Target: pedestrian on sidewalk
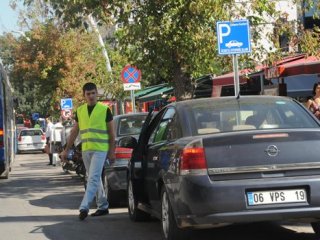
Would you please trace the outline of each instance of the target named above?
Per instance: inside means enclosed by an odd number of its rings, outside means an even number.
[[[319,119],[320,119],[320,82],[316,82],[313,87],[313,92],[312,90],[313,97],[310,99],[308,101],[306,106],[314,115],[316,117]]]
[[[46,121],[46,132],[45,130],[46,138],[46,142],[47,146],[46,147],[49,158],[49,164],[47,165],[53,165],[53,157],[50,145],[50,138],[52,129],[54,125],[53,124],[50,118],[50,115],[47,115],[45,119]]]
[[[34,124],[34,128],[41,129],[41,127],[38,120],[37,122],[36,120],[35,126]]]
[[[67,153],[72,146],[79,132],[81,137],[82,145],[82,155],[88,176],[87,187],[82,201],[79,208],[79,219],[83,220],[88,216],[90,205],[96,195],[97,207],[98,207],[95,213],[91,214],[91,216],[101,216],[109,213],[108,209],[109,205],[102,183],[101,176],[105,162],[107,156],[110,161],[115,160],[115,138],[113,122],[113,117],[109,107],[98,102],[97,101],[97,86],[93,83],[86,83],[83,87],[83,94],[86,100],[86,104],[81,105],[76,111],[75,116],[75,123],[72,129],[65,149],[61,154],[61,160],[66,162]]]

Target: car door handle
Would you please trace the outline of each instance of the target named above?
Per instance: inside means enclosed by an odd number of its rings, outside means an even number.
[[[154,161],[158,161],[158,156],[153,156],[152,160]]]

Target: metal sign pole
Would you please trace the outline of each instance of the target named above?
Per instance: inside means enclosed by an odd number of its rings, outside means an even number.
[[[136,113],[135,104],[134,90],[131,90],[131,96],[132,110],[133,113]]]
[[[239,75],[238,70],[238,56],[235,54],[232,55],[233,60],[233,64],[234,76],[234,90],[235,96],[239,96],[238,95],[240,92]]]

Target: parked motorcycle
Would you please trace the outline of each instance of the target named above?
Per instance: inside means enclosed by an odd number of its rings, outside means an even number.
[[[68,152],[66,161],[61,164],[64,172],[70,172],[70,171],[74,172],[84,179],[86,175],[86,170],[83,162],[81,148],[81,144],[80,135],[78,135],[75,141],[73,146]],[[66,126],[65,126],[62,132],[62,146],[66,147],[68,137],[69,137],[71,133],[72,125],[68,125]]]
[[[81,177],[84,178],[86,174],[86,170],[83,161],[81,151],[81,144],[80,144],[76,146],[75,146],[69,150],[67,157],[67,161],[62,163],[62,168],[64,172],[74,171],[75,172]]]

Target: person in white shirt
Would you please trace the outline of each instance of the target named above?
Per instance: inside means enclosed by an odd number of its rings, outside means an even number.
[[[53,165],[53,157],[52,152],[50,146],[50,140],[51,132],[53,127],[53,123],[51,122],[50,117],[48,114],[46,117],[46,141],[49,151],[48,156],[49,154],[49,164],[47,165]]]

